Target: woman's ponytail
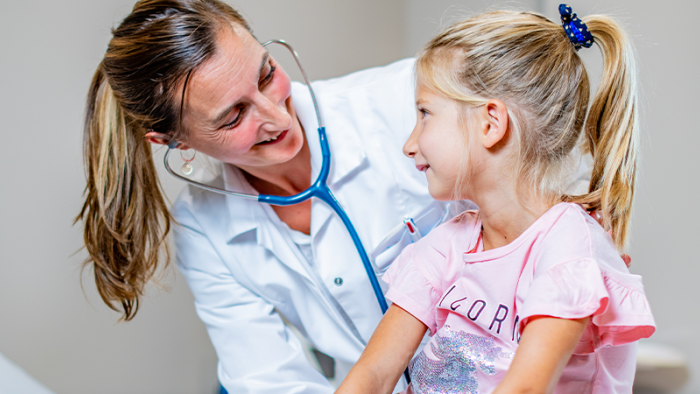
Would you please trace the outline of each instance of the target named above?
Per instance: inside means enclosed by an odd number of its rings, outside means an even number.
[[[591,16],[584,19],[602,53],[604,64],[603,76],[592,104],[585,125],[585,135],[587,139],[587,147],[593,155],[594,164],[588,194],[574,197],[570,199],[602,214],[602,224],[607,229],[611,229],[614,242],[619,249],[624,248],[629,229],[632,205],[635,188],[639,141],[637,79],[633,47],[622,29],[616,22],[604,16]]]
[[[250,29],[242,17],[228,5],[218,0],[142,0],[136,3],[132,11],[112,33],[113,37],[95,74],[89,91],[84,129],[84,155],[87,174],[86,201],[76,220],[83,220],[85,244],[90,256],[84,266],[93,265],[98,292],[109,308],[122,311],[124,320],[131,320],[136,313],[146,284],[157,270],[161,259],[167,264],[169,259],[166,237],[169,231],[171,218],[159,183],[146,133],[152,131],[165,135],[171,140],[181,141],[187,137],[181,126],[183,88],[182,83],[190,73],[215,53],[217,35],[222,29],[234,25]]]
[[[87,175],[86,199],[77,220],[82,219],[84,223],[84,241],[90,256],[84,266],[94,264],[94,275],[98,291],[104,302],[116,311],[120,303],[124,319],[129,320],[136,315],[144,286],[157,270],[160,250],[165,250],[165,265],[169,260],[169,254],[165,238],[169,230],[170,215],[161,190],[153,163],[149,144],[145,138],[145,131],[139,129],[139,124],[130,118],[120,104],[105,76],[101,63],[90,86],[84,129],[84,156]]]

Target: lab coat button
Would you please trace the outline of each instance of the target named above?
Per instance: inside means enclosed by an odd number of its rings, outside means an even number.
[[[343,279],[341,277],[337,277],[334,279],[334,283],[338,286],[341,286],[343,283]]]

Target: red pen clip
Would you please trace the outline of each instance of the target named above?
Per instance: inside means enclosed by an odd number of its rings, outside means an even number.
[[[408,229],[409,235],[411,238],[413,242],[415,242],[419,240],[422,236],[420,232],[412,218],[408,217],[404,217],[404,223]]]

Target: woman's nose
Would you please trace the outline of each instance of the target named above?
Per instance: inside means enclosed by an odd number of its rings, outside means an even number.
[[[403,147],[403,154],[409,158],[414,158],[418,150],[418,143],[417,143],[420,132],[418,129],[418,125],[416,125],[408,139],[405,143]]]
[[[276,100],[275,98],[262,95],[258,105],[258,111],[259,115],[262,120],[262,127],[269,131],[275,131],[286,130],[291,126],[292,120],[290,115],[286,107],[286,100]]]

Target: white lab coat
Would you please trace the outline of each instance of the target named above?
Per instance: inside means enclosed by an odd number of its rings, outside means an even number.
[[[219,358],[218,377],[229,393],[331,393],[335,389],[308,362],[298,340],[284,324],[280,313],[318,349],[336,359],[337,366],[350,365],[357,360],[381,317],[381,312],[355,247],[340,219],[321,201],[312,200],[311,233],[314,261],[309,264],[290,236],[289,230],[269,206],[254,201],[219,195],[189,185],[174,204],[172,212],[178,224],[174,227],[177,261],[194,294],[197,313],[206,326]],[[413,60],[409,59],[335,79],[313,83],[332,151],[332,165],[328,184],[354,224],[365,247],[370,252],[407,216],[414,216],[432,202],[424,174],[416,170],[413,161],[402,155],[402,146],[415,125]],[[313,178],[318,173],[322,161],[316,128],[317,124],[310,97],[304,85],[295,82],[292,87],[295,109],[306,132],[312,158]],[[237,168],[225,165],[220,176],[210,182],[229,189],[255,193]]]

